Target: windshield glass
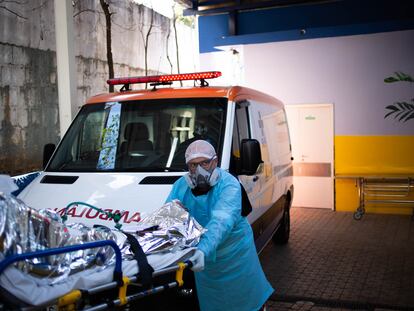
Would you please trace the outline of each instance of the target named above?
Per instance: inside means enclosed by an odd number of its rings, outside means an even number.
[[[187,147],[193,140],[204,139],[208,141],[215,147],[220,160],[224,135],[227,102],[226,98],[187,98],[183,99],[168,99],[146,100],[85,105],[81,110],[68,131],[45,171],[68,172],[133,171],[141,172],[152,171],[187,171],[184,154]]]

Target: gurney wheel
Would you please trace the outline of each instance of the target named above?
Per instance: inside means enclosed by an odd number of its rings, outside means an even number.
[[[360,220],[362,217],[363,213],[362,213],[358,211],[356,211],[355,213],[354,211],[353,218],[356,220]]]

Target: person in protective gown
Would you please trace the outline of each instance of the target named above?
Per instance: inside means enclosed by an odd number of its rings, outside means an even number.
[[[190,144],[185,153],[185,159],[189,169],[189,173],[176,181],[166,201],[169,202],[176,199],[180,200],[190,213],[207,231],[202,236],[194,255],[190,259],[193,263],[192,269],[195,273],[196,288],[201,311],[218,310],[256,311],[260,310],[273,291],[262,270],[256,251],[252,230],[246,218],[241,216],[241,190],[239,181],[229,173],[217,167],[218,160],[213,146],[204,140],[197,140]]]

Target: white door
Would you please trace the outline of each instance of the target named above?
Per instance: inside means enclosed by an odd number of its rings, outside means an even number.
[[[293,206],[325,208],[333,209],[334,195],[333,164],[333,142],[334,138],[333,115],[333,104],[310,104],[308,105],[285,105],[287,114],[291,138],[294,174],[293,178],[294,186],[294,193]]]

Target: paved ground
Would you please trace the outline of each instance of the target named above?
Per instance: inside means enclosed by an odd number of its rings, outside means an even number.
[[[359,310],[381,311],[390,310],[414,310],[414,221],[411,216],[383,215],[365,214],[361,221],[354,221],[352,213],[336,212],[320,209],[293,208],[291,212],[291,237],[289,243],[284,246],[269,243],[260,256],[263,268],[268,279],[276,290],[268,302],[268,311],[298,310],[302,311]],[[164,298],[154,295],[154,301],[147,300],[148,307],[138,308],[138,304],[129,306],[124,310],[195,310],[186,298],[177,302],[178,308],[174,308],[168,298],[164,300],[165,304],[158,303]],[[160,304],[159,309],[153,307]]]
[[[263,268],[269,281],[276,290],[268,302],[268,311],[282,311],[289,310],[310,311],[366,310],[373,311],[414,310],[414,222],[410,216],[382,215],[365,214],[361,221],[354,221],[352,213],[337,212],[321,209],[293,208],[291,212],[291,237],[289,243],[284,246],[269,243],[260,256]],[[146,300],[147,305],[134,305],[128,310],[169,310],[192,311],[197,310],[187,299],[177,301],[177,306],[170,305],[172,300],[154,296],[154,301]],[[157,309],[153,305],[160,305]]]
[[[263,268],[270,282],[276,290],[268,304],[268,310],[310,310],[314,311],[343,310],[414,310],[414,222],[410,216],[382,215],[365,214],[360,222],[353,220],[352,213],[336,212],[320,209],[293,208],[291,214],[291,238],[287,246],[277,246],[271,243],[264,249],[260,256]]]

